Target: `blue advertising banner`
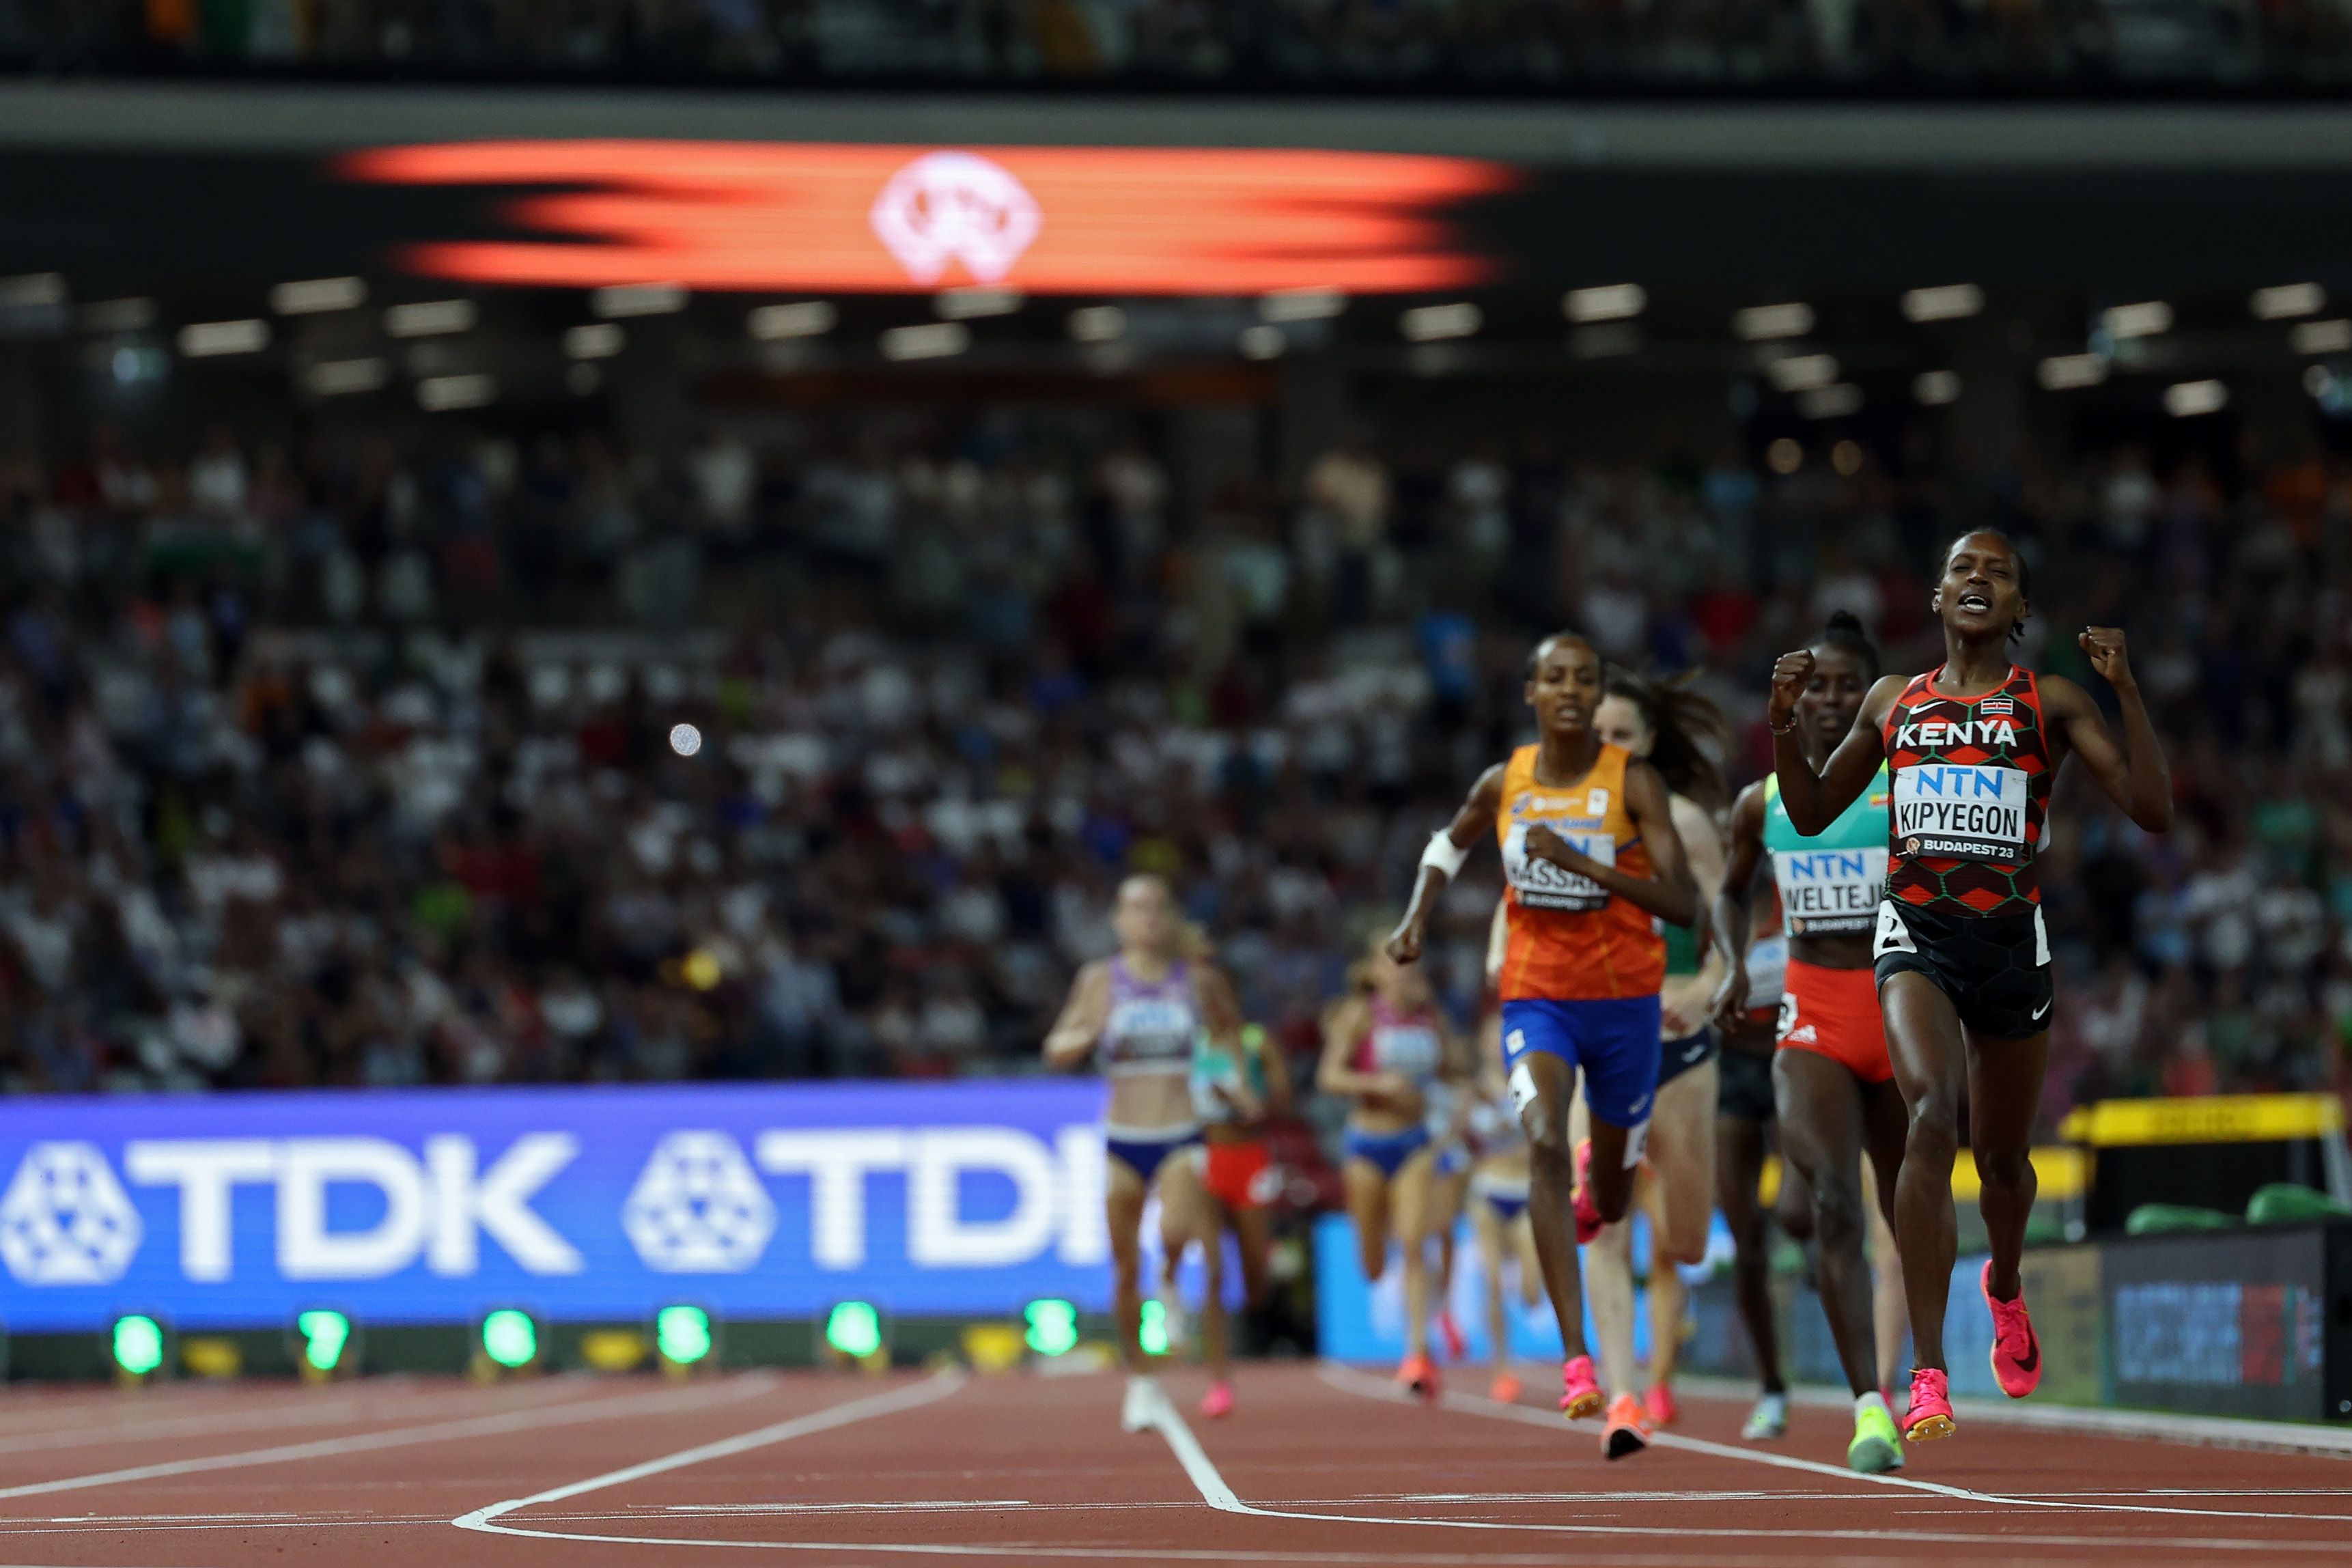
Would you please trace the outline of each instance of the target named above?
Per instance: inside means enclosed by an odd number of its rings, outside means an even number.
[[[1400,1256],[1392,1246],[1387,1270],[1378,1281],[1366,1282],[1352,1226],[1346,1215],[1331,1215],[1318,1220],[1314,1233],[1319,1352],[1328,1359],[1360,1363],[1394,1363],[1405,1354],[1406,1328]],[[1454,1274],[1444,1300],[1465,1336],[1472,1364],[1492,1360],[1486,1265],[1467,1219],[1456,1225]],[[1503,1264],[1505,1320],[1512,1357],[1522,1360],[1559,1360],[1561,1354],[1560,1332],[1539,1281],[1528,1303],[1516,1260]],[[1646,1353],[1648,1342],[1646,1299],[1637,1300],[1637,1353]],[[1588,1310],[1585,1325],[1589,1342],[1598,1342]]]
[[[553,1321],[634,1321],[680,1300],[739,1319],[806,1319],[850,1298],[903,1315],[1003,1313],[1048,1295],[1100,1310],[1108,1292],[1099,1083],[1060,1079],[985,1084],[759,1084],[11,1100],[0,1109],[0,1322],[17,1332],[98,1329],[126,1310],[163,1314],[185,1328],[277,1327],[305,1309],[328,1306],[374,1323],[464,1322],[494,1307],[521,1306]]]

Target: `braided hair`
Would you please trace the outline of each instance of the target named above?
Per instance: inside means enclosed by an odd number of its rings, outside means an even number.
[[[1867,680],[1874,682],[1882,672],[1880,656],[1859,617],[1850,611],[1839,610],[1830,616],[1823,629],[1813,640],[1811,647],[1835,649],[1849,654],[1868,671]]]

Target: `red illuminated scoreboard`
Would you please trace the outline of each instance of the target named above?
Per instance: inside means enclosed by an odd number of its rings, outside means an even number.
[[[481,142],[378,149],[346,156],[337,167],[352,182],[513,190],[498,203],[498,217],[529,237],[425,240],[402,248],[402,264],[426,275],[475,283],[583,287],[661,281],[709,290],[895,292],[995,284],[1039,294],[1230,295],[1311,287],[1365,293],[1426,291],[1488,282],[1495,268],[1457,230],[1454,209],[1521,183],[1506,166],[1469,159],[1324,151],[996,147],[570,140]]]

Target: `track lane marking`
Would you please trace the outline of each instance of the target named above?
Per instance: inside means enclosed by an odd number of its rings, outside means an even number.
[[[492,1533],[532,1535],[546,1533],[497,1524],[501,1516],[540,1503],[554,1502],[717,1458],[725,1458],[877,1416],[920,1407],[951,1394],[968,1380],[960,1371],[948,1370],[925,1381],[665,1456],[520,1498],[488,1505],[450,1521],[456,1528]]]
[[[368,1397],[352,1397],[331,1404],[306,1405],[290,1399],[240,1416],[224,1414],[194,1414],[142,1422],[136,1411],[126,1410],[119,1420],[102,1425],[83,1423],[48,1432],[22,1433],[0,1438],[0,1454],[59,1450],[72,1447],[131,1444],[186,1435],[264,1430],[273,1427],[363,1423],[371,1418]],[[583,1392],[575,1387],[551,1389],[542,1397],[512,1399],[506,1402],[513,1410],[551,1408],[575,1402],[565,1396]],[[417,1405],[447,1405],[449,1394],[478,1390],[453,1388],[427,1391],[427,1397],[406,1402]],[[413,1409],[379,1409],[372,1413],[375,1419],[412,1417],[424,1412]]]
[[[1530,1568],[1554,1568],[1569,1560],[1556,1554],[1220,1550],[1033,1543],[842,1542],[606,1533],[538,1529],[500,1522],[503,1515],[535,1503],[552,1502],[796,1436],[926,1404],[961,1385],[958,1384],[942,1389],[938,1380],[690,1449],[462,1515],[452,1524],[486,1532],[574,1543],[729,1550],[812,1552],[875,1557],[913,1556],[1073,1561],[1379,1564],[1476,1565],[1527,1564]],[[1660,1539],[1657,1526],[1381,1518],[1263,1507],[1238,1499],[1164,1394],[1152,1422],[1203,1501],[1219,1511],[1321,1524],[1363,1524],[1510,1531],[1566,1536]],[[1697,1540],[1838,1542],[1882,1548],[1899,1543],[1997,1549],[2011,1553],[2004,1568],[2023,1568],[2021,1547],[2145,1552],[2152,1543],[2142,1538],[1922,1530],[1681,1529],[1674,1531],[1676,1543]],[[1580,1564],[1622,1563],[1628,1568],[1664,1568],[1670,1563],[1721,1568],[1786,1568],[1786,1559],[1714,1556],[1661,1543],[1662,1553],[1604,1556],[1580,1547],[1572,1561]],[[2341,1553],[2340,1542],[2210,1538],[2195,1543],[2209,1552]],[[1937,1492],[1958,1490],[1919,1482],[1917,1489]]]
[[[0,1489],[0,1500],[112,1486],[174,1476],[276,1464],[481,1436],[491,1436],[614,1418],[635,1414],[655,1415],[690,1411],[739,1401],[772,1389],[777,1378],[751,1373],[711,1394],[698,1391],[638,1394],[530,1405],[522,1409],[232,1453],[167,1461]]]
[[[1652,1436],[1653,1445],[1782,1468],[1795,1469],[2000,1507],[2131,1515],[2352,1523],[2352,1514],[2284,1513],[2246,1510],[2206,1510],[2134,1503],[2059,1500],[2032,1494],[1993,1494],[1899,1476],[1862,1474],[1843,1467],[1660,1431]],[[1444,1407],[1461,1413],[1535,1425],[1556,1432],[1564,1429],[1561,1421],[1538,1410],[1468,1394],[1448,1394],[1440,1401]],[[1391,1404],[1411,1399],[1388,1381],[1328,1363],[1318,1370],[1322,1381],[1341,1391]]]

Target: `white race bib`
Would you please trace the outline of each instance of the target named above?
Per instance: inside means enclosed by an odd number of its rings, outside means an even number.
[[[1873,947],[1873,962],[1891,952],[1916,953],[1917,949],[1894,902],[1890,900],[1882,903],[1879,909]]]
[[[1868,847],[1773,851],[1774,874],[1789,931],[1794,934],[1858,933],[1871,930],[1886,881],[1888,855],[1884,846]]]
[[[1549,860],[1529,856],[1525,843],[1530,823],[1513,823],[1504,841],[1502,853],[1507,880],[1524,907],[1580,912],[1597,911],[1608,906],[1612,894],[1591,879],[1566,871]],[[1580,831],[1546,823],[1568,843],[1601,866],[1614,868],[1616,850],[1614,839],[1604,830]]]
[[[1925,763],[1896,769],[1893,781],[1893,835],[1905,854],[2018,864],[2025,858],[2030,779],[2023,771],[2003,765]]]

